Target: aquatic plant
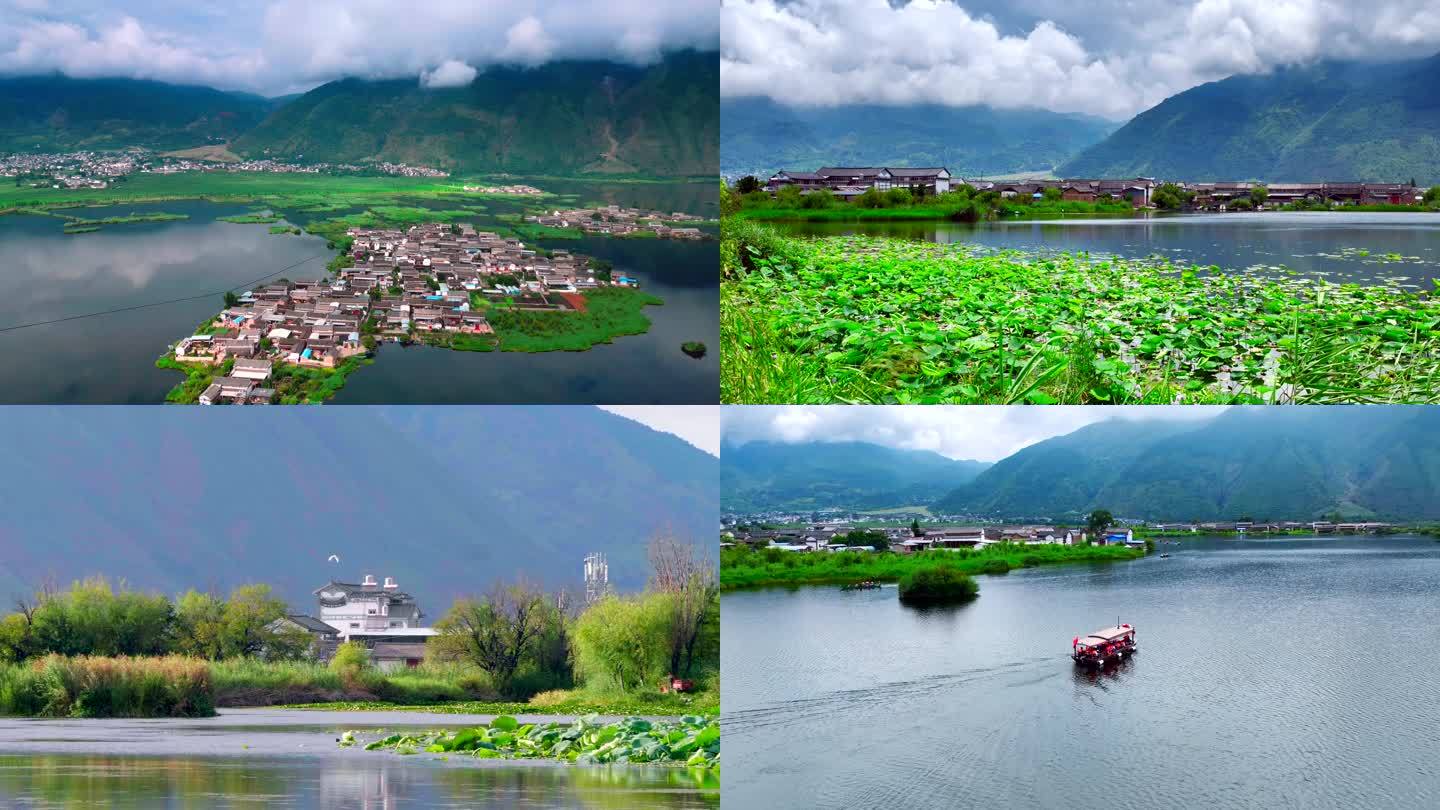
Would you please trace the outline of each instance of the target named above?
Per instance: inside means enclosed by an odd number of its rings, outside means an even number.
[[[699,768],[719,768],[720,732],[718,716],[687,715],[671,722],[632,717],[604,724],[598,715],[586,715],[571,723],[522,724],[513,717],[502,714],[486,725],[451,731],[394,734],[363,744],[364,750],[390,750],[403,755],[426,753],[454,754],[464,752],[479,759],[557,759],[583,765],[636,763],[657,763]],[[343,748],[362,744],[362,739],[353,732],[346,732],[337,742]]]
[[[1259,403],[1440,402],[1440,301],[1393,284],[1333,284],[1322,279],[1224,272],[1217,266],[1197,267],[1162,258],[1128,259],[1084,253],[1037,253],[859,237],[780,240],[776,251],[748,250],[748,270],[729,266],[722,290],[722,401],[729,403],[811,402],[1142,403],[1249,402]]]
[[[701,358],[707,353],[707,347],[703,342],[695,341],[688,341],[681,344],[681,348],[684,353],[694,358]]]

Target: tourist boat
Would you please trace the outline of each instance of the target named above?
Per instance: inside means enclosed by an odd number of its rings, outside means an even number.
[[[865,581],[857,583],[849,583],[841,586],[841,591],[856,590],[878,589],[882,587],[879,582],[871,581]]]
[[[1127,624],[1119,624],[1072,640],[1072,658],[1077,665],[1099,667],[1123,660],[1135,654],[1137,647],[1134,628]]]

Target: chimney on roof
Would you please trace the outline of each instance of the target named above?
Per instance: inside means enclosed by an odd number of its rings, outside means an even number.
[[[394,590],[398,588],[395,578],[386,576],[384,580],[384,589],[390,590]]]
[[[375,587],[377,583],[374,575],[366,574],[363,579],[362,585],[368,587]]]

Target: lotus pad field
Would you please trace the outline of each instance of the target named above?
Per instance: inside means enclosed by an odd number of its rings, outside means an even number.
[[[487,726],[413,734],[392,734],[364,745],[365,750],[389,749],[401,754],[433,753],[446,754],[466,754],[479,758],[503,759],[550,758],[586,765],[617,763],[658,763],[700,768],[719,767],[720,729],[717,717],[688,715],[671,722],[632,717],[606,724],[595,715],[586,715],[571,723],[521,724],[511,716],[498,716]],[[338,741],[343,748],[361,743],[355,732],[347,732]]]
[[[1369,402],[1429,403],[1440,400],[1440,305],[1427,294],[1391,285],[1336,284],[1283,271],[1266,275],[1176,264],[1166,258],[1126,259],[1082,253],[1041,254],[863,237],[774,240],[765,250],[744,245],[746,271],[728,269],[722,289],[722,401],[730,403],[902,402],[1038,403]]]

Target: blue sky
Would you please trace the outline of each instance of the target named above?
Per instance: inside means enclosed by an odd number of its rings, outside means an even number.
[[[345,75],[378,78],[415,77],[428,83],[461,84],[491,64],[536,65],[567,58],[602,58],[642,64],[652,62],[665,50],[688,47],[714,49],[718,42],[717,0],[480,0],[259,0],[247,3],[215,0],[0,0],[0,75],[58,72],[77,77],[119,76],[215,86],[274,95],[300,91]]]
[[[768,96],[784,103],[978,104],[1081,112],[1122,120],[1192,86],[1241,73],[1257,73],[1321,59],[1387,59],[1424,56],[1440,51],[1440,1],[1426,0],[908,0],[723,0],[721,14],[722,96]]]

